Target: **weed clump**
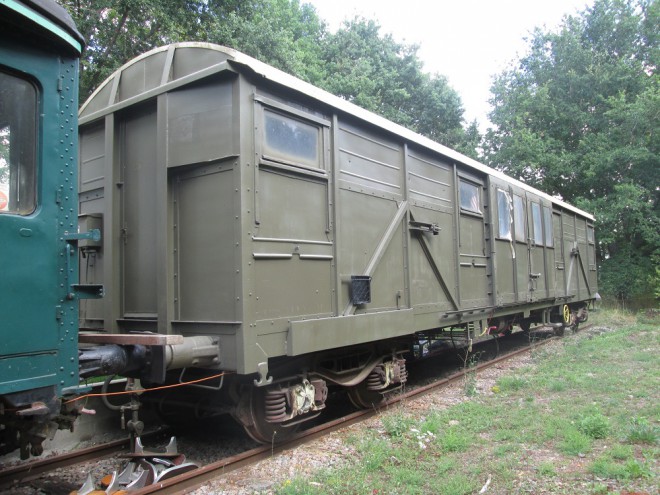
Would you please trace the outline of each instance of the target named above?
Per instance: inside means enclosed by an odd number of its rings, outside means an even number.
[[[587,436],[593,439],[601,439],[606,438],[610,430],[610,423],[606,417],[599,413],[587,415],[581,418],[578,424],[578,429]]]
[[[497,384],[502,392],[509,392],[518,391],[528,386],[528,382],[525,378],[518,376],[504,376],[497,380]]]
[[[658,427],[652,424],[644,417],[633,417],[628,425],[626,433],[626,440],[632,443],[638,443],[655,444],[658,440]]]
[[[408,417],[401,413],[394,413],[381,416],[381,420],[386,433],[391,437],[398,438],[403,437],[410,429],[415,422],[413,418]]]
[[[587,453],[591,448],[591,439],[580,431],[571,428],[564,432],[564,437],[559,447],[562,452],[568,455],[578,455]]]

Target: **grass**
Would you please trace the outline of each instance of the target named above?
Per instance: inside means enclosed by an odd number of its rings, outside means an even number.
[[[487,393],[475,393],[477,386],[463,387],[464,401],[448,408],[413,412],[403,407],[381,414],[381,427],[364,429],[344,439],[351,454],[340,467],[320,471],[310,478],[294,478],[276,488],[277,494],[442,494],[455,495],[477,493],[490,478],[487,494],[548,493],[658,493],[660,401],[659,384],[660,318],[646,315],[639,318],[629,313],[608,311],[592,315],[593,328],[566,338],[551,348],[538,348],[533,355],[534,365],[500,377]],[[477,383],[483,376],[475,375]]]

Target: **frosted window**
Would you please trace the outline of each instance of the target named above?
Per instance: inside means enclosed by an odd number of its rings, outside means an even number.
[[[316,126],[274,112],[264,111],[264,157],[288,163],[320,168],[321,167],[319,139],[320,129]]]
[[[460,204],[461,208],[472,212],[481,213],[480,202],[480,197],[479,190],[478,186],[466,182],[460,181]]]
[[[540,204],[536,203],[531,203],[532,213],[533,240],[536,245],[543,245],[543,240],[542,219],[541,208]]]
[[[505,191],[498,189],[497,192],[498,216],[498,221],[499,227],[498,236],[503,239],[512,240],[511,228],[512,218],[512,207],[509,195]]]
[[[552,218],[552,214],[550,208],[544,206],[543,209],[544,221],[545,243],[547,247],[553,247],[553,235]]]
[[[515,195],[513,197],[513,210],[514,214],[515,234],[516,240],[524,242],[526,241],[526,232],[525,211],[523,199],[521,196]]]

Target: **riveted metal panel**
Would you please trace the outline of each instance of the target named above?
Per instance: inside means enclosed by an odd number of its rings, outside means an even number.
[[[214,45],[199,43],[182,44],[177,50],[173,61],[171,79],[179,79],[229,59],[228,54],[223,51],[213,49]]]
[[[385,135],[379,135],[371,132],[365,127],[358,127],[345,122],[341,122],[339,135],[339,175],[338,180],[350,182],[362,187],[385,192],[398,197],[403,195],[402,178],[403,151],[401,145],[387,140]]]
[[[6,30],[8,12],[4,8],[0,18],[0,64],[3,75],[1,106],[4,159],[1,167],[6,180],[8,205],[0,215],[0,237],[2,241],[0,299],[0,394],[16,392],[48,386],[49,400],[63,389],[78,383],[77,343],[78,331],[78,306],[72,285],[78,283],[78,268],[74,249],[65,239],[66,235],[77,231],[78,140],[76,123],[78,60],[48,46],[41,50],[29,21]],[[35,393],[34,400],[47,399]],[[23,203],[26,195],[31,201]]]
[[[230,163],[223,165],[210,165],[194,172],[176,178],[174,182],[174,200],[173,231],[175,258],[175,310],[176,320],[191,321],[235,321],[237,317],[236,304],[237,290],[234,284],[237,261],[234,246],[235,214],[234,169]]]
[[[154,254],[154,243],[156,236],[156,180],[156,109],[154,105],[150,105],[124,117],[120,125],[122,185],[121,189],[122,207],[122,233],[123,241],[121,254],[122,266],[123,317],[155,317],[157,313],[156,266],[156,258]]]
[[[167,93],[167,116],[168,122],[167,131],[168,135],[167,144],[167,167],[173,167],[183,165],[206,162],[237,154],[238,150],[236,117],[234,113],[233,96],[233,81],[213,81],[184,88]]]
[[[371,288],[372,301],[368,308],[358,309],[358,312],[367,310],[372,311],[382,308],[396,308],[399,301],[397,297],[398,291],[402,295],[405,288],[404,257],[403,249],[404,243],[403,222],[392,225],[397,219],[398,206],[395,201],[356,191],[341,189],[336,203],[337,213],[337,223],[342,241],[339,251],[338,269],[343,282],[340,289],[340,304],[342,308],[350,301],[349,281],[351,275],[363,275],[379,248],[383,249],[373,276]],[[380,244],[390,226],[394,229],[393,237],[385,245]]]
[[[161,77],[166,58],[166,52],[160,52],[151,57],[145,58],[143,63],[130,65],[122,72],[121,79],[118,89],[117,101],[124,101],[158,87],[161,82]]]
[[[88,128],[85,132],[80,135],[80,153],[79,176],[79,192],[81,193],[102,187],[104,179],[105,139],[105,129],[102,122]]]
[[[402,335],[405,330],[412,327],[414,314],[413,310],[407,310],[389,311],[340,317],[295,321],[291,322],[290,337],[287,342],[289,355],[298,355],[306,353],[384,339]]]
[[[407,166],[410,196],[411,200],[431,208],[436,208],[448,213],[453,212],[455,192],[453,181],[453,169],[450,164],[445,163],[429,156],[411,152],[408,156]]]

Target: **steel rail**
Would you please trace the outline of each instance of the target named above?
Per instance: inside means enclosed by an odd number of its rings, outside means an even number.
[[[9,467],[0,471],[0,489],[4,489],[18,483],[23,483],[31,480],[46,472],[52,471],[56,469],[73,465],[101,458],[123,450],[127,450],[129,445],[128,439],[122,439],[95,446],[62,454],[55,456]]]
[[[90,447],[65,453],[50,457],[8,467],[0,470],[0,492],[12,486],[36,479],[42,474],[48,472],[61,468],[96,460],[115,454],[122,452],[128,452],[130,445],[129,437]],[[163,434],[165,430],[158,430],[141,435],[144,438],[155,436],[159,434]]]
[[[243,468],[274,456],[350,425],[361,422],[378,414],[389,407],[403,401],[422,396],[442,388],[463,378],[470,373],[483,370],[519,355],[530,351],[536,347],[545,345],[561,337],[550,337],[519,349],[512,351],[470,368],[465,368],[449,376],[424,386],[419,387],[389,399],[377,408],[357,411],[342,417],[303,431],[286,441],[278,444],[261,446],[231,457],[225,458],[195,470],[143,488],[139,490],[131,492],[131,495],[145,495],[157,492],[160,495],[180,494],[187,493],[211,480],[233,471]]]

